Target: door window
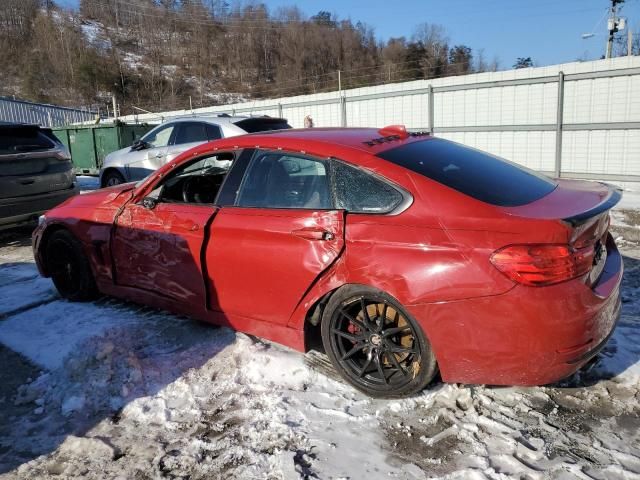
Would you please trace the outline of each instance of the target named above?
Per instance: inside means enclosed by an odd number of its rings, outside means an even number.
[[[220,127],[216,125],[210,124],[206,123],[208,124],[205,124],[207,135],[207,137],[209,141],[216,140],[222,138]]]
[[[170,124],[161,127],[151,132],[145,137],[142,140],[147,143],[153,148],[164,147],[168,146],[175,126],[174,124]]]
[[[205,124],[201,122],[180,122],[177,126],[177,131],[175,145],[191,143],[204,142],[209,141]]]
[[[204,156],[176,169],[159,184],[149,196],[160,202],[171,203],[213,204],[234,158],[232,152]]]
[[[280,152],[259,152],[252,160],[240,190],[237,205],[244,207],[279,208],[313,209],[318,210],[334,208],[330,193],[326,162],[302,156],[298,156]]]

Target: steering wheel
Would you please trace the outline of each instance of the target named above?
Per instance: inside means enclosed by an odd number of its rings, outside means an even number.
[[[191,176],[186,179],[185,180],[182,187],[182,198],[185,203],[192,203],[194,200],[194,196],[193,187],[198,185],[195,181],[199,178],[195,176]]]

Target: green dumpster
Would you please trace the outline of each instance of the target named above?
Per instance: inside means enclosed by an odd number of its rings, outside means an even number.
[[[154,127],[154,125],[142,124],[128,124],[120,122],[116,124],[59,127],[52,130],[55,134],[70,151],[76,174],[85,175],[97,175],[103,163],[105,156],[114,151],[130,146],[138,138],[142,136]]]

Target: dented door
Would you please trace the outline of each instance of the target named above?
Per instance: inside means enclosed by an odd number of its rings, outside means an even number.
[[[119,285],[142,289],[195,306],[205,307],[205,292],[200,257],[207,223],[215,213],[217,208],[210,206],[187,204],[159,203],[151,210],[139,204],[128,204],[117,218],[112,238],[112,256],[115,269],[115,282]]]
[[[341,253],[344,245],[344,211],[315,211],[307,210],[222,207],[211,224],[211,235],[205,254],[208,274],[210,307],[227,315],[240,316],[285,325],[299,301],[318,276],[332,264]]]

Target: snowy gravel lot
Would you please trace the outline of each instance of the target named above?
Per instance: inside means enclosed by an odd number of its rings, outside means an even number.
[[[432,478],[497,479],[640,479],[640,245],[621,240],[626,270],[623,288],[623,316],[615,334],[597,361],[560,385],[533,388],[512,388],[435,384],[416,398],[400,401],[371,400],[339,381],[321,354],[304,355],[248,336],[106,297],[90,304],[75,304],[60,300],[48,279],[39,278],[32,257],[28,230],[0,231],[0,478],[57,478],[322,479]]]

